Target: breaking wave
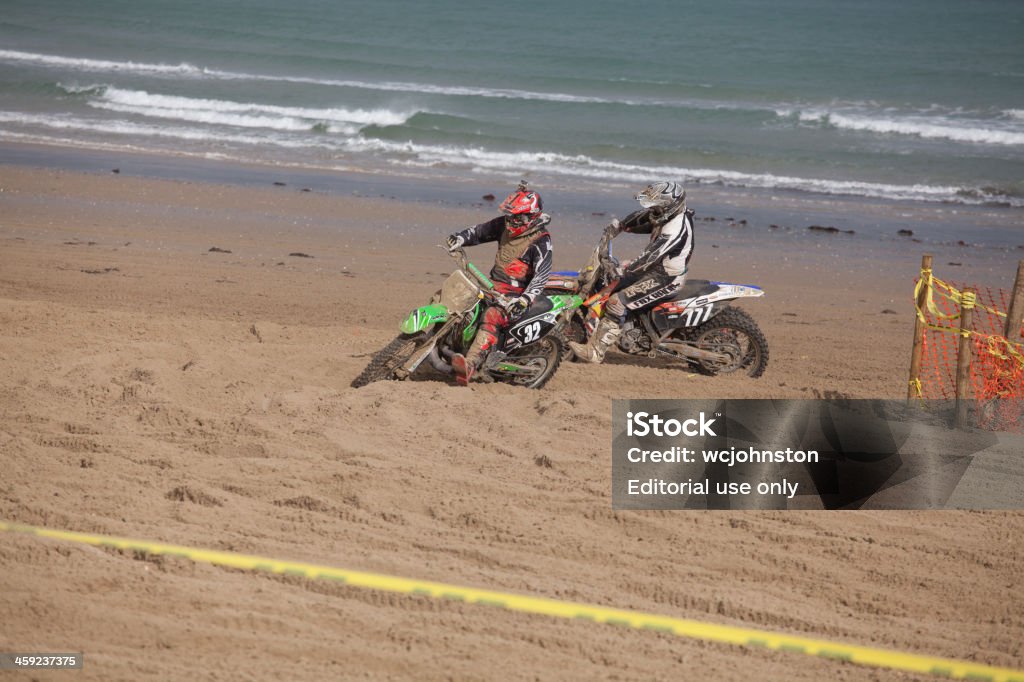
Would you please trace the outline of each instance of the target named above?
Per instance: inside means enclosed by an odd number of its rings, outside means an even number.
[[[899,134],[931,139],[942,139],[963,143],[986,144],[1011,146],[1024,145],[1024,131],[1017,125],[1003,121],[956,118],[945,116],[896,116],[889,118],[859,114],[830,111],[810,110],[798,112],[799,121],[843,129],[883,134]],[[780,116],[790,112],[779,111]],[[1009,114],[1015,117],[1012,109]]]
[[[597,160],[584,155],[572,156],[548,152],[495,152],[482,149],[423,145],[361,139],[348,145],[354,150],[383,152],[414,157],[394,161],[407,166],[467,166],[476,171],[529,171],[599,179],[633,182],[647,182],[652,177],[670,177],[682,179],[685,183],[802,191],[820,194],[858,196],[899,200],[940,201],[970,204],[997,203],[1020,207],[1024,206],[1024,198],[1009,196],[991,188],[971,188],[917,184],[902,185],[857,181],[805,178],[782,175],[747,173],[723,170],[666,166],[649,166]]]
[[[266,128],[285,131],[310,131],[354,134],[364,125],[401,125],[417,112],[398,112],[385,109],[368,110],[362,109],[289,107],[261,104],[154,94],[146,91],[124,89],[108,86],[89,86],[85,88],[61,85],[68,93],[93,95],[88,103],[90,107],[122,113],[189,122],[253,128]]]

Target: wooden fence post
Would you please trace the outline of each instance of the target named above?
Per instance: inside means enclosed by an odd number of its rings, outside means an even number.
[[[924,309],[929,291],[928,282],[922,282],[916,299],[915,322],[914,336],[912,350],[907,398],[908,402],[920,396],[918,391],[922,358],[924,334],[926,330],[925,324],[917,311]],[[922,272],[921,277],[923,281],[926,277],[925,272],[930,272],[932,265],[932,255],[926,254],[922,256],[921,267]]]
[[[1011,343],[1021,342],[1021,331],[1024,315],[1024,260],[1020,260],[1018,264],[1015,282],[1011,295],[1004,335]]]
[[[957,367],[955,392],[956,392],[954,425],[958,430],[965,427],[967,420],[968,399],[971,392],[970,370],[973,341],[966,332],[970,330],[975,306],[975,289],[971,287],[967,287],[963,290],[960,310],[960,331],[958,345]]]

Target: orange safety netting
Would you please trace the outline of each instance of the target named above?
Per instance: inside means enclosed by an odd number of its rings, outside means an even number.
[[[922,354],[920,376],[910,381],[919,398],[951,400],[956,397],[956,374],[958,346],[962,336],[971,349],[970,382],[977,425],[984,428],[1019,431],[1024,430],[1024,344],[1010,342],[1004,335],[1010,294],[1002,289],[976,287],[973,293],[961,285],[945,282],[934,277],[930,270],[923,270],[915,291],[915,303],[922,287],[927,287],[924,305],[917,308],[917,314],[923,325]],[[973,306],[970,328],[963,332],[960,328],[961,310]]]

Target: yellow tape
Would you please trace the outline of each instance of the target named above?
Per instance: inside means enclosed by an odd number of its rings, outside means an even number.
[[[921,277],[915,287],[915,302],[921,286],[927,286],[926,306],[931,314],[938,319],[954,319],[959,317],[959,313],[944,315],[939,312],[932,299],[932,291],[938,289],[941,295],[963,307],[978,307],[993,315],[1007,317],[1007,313],[991,307],[978,303],[975,292],[960,291],[951,285],[933,276],[932,269],[921,269]]]
[[[1024,368],[1024,344],[1011,342],[1004,337],[971,330],[963,330],[958,327],[950,327],[923,323],[924,328],[934,331],[952,333],[967,338],[973,336],[981,338],[987,341],[988,347],[983,350],[998,358],[1006,360],[1013,359]],[[1006,350],[1005,354],[999,351],[1000,346]]]
[[[954,333],[965,338],[973,335],[983,338],[988,342],[987,350],[991,355],[1003,359],[1012,359],[1024,367],[1024,344],[1012,342],[1004,337],[970,330],[962,330],[956,327],[932,324],[928,321],[925,311],[937,320],[952,320],[960,317],[959,313],[948,315],[941,313],[935,305],[932,295],[935,288],[944,289],[949,293],[938,292],[964,308],[978,307],[998,316],[1007,317],[1005,313],[978,303],[974,292],[961,292],[950,285],[934,277],[931,269],[921,269],[921,276],[916,284],[914,293],[915,311],[923,327],[934,331]],[[925,310],[916,305],[922,287],[927,287],[924,306]],[[998,350],[997,346],[1004,346],[1006,354]]]
[[[916,378],[909,381],[909,385],[913,388],[916,393],[916,397],[923,401],[923,397],[922,384],[920,378]]]
[[[1022,366],[1024,366],[1024,345],[1011,342],[1004,337],[993,335],[984,335],[989,345],[988,352],[993,355],[1002,359],[1013,359]],[[1002,343],[1008,355],[1001,353],[996,347]]]
[[[915,308],[917,316],[923,324],[928,324],[924,311],[917,304],[921,288],[926,287],[924,306],[933,317],[938,320],[949,320],[958,318],[960,313],[945,315],[939,311],[933,300],[934,284],[939,280],[935,280],[930,269],[922,269],[920,277],[915,286],[914,292]]]
[[[43,528],[0,521],[0,530],[92,545],[187,558],[193,561],[235,568],[339,581],[351,586],[494,606],[527,613],[610,624],[639,629],[664,632],[686,637],[744,646],[788,651],[882,668],[942,676],[947,678],[999,682],[1024,682],[1024,672],[962,661],[831,642],[804,637],[631,611],[397,577],[213,550],[208,550],[114,537]]]

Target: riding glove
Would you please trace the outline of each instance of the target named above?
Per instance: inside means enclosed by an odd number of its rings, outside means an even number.
[[[521,296],[509,302],[506,308],[509,315],[514,318],[525,312],[531,306],[531,301],[528,296]]]

